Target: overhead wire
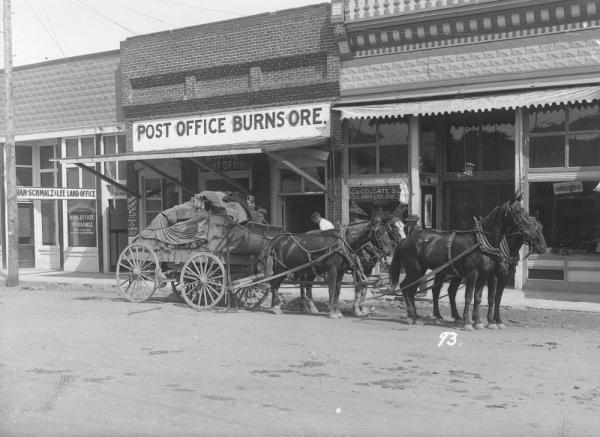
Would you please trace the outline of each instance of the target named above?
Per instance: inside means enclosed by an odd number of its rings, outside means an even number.
[[[56,37],[55,39],[55,33],[54,36],[42,21],[38,15],[35,11],[32,5],[29,0],[25,0],[29,8],[39,23],[49,37],[52,42],[57,46],[64,58],[66,55],[61,46],[60,43]]]
[[[179,6],[187,7],[189,8],[202,10],[226,14],[240,16],[244,16],[245,14],[237,12],[229,11],[218,9],[212,8],[208,8],[204,6],[193,5],[173,0],[154,0],[162,3],[168,3]]]
[[[112,0],[105,0],[107,1],[122,8],[130,11],[140,15],[151,19],[161,23],[166,24],[173,27],[177,27],[179,26],[175,24],[167,21],[139,11],[124,5],[119,2]]]
[[[135,35],[139,33],[121,24],[109,17],[101,13],[101,12],[80,0],[65,0],[74,5],[94,14],[101,17],[115,25]]]
[[[58,37],[55,32],[48,14],[43,2],[44,1],[39,1],[45,16],[48,23],[48,26],[50,30],[54,36],[55,40],[58,45],[60,50],[63,55],[63,57],[67,57],[65,53],[60,45]]]

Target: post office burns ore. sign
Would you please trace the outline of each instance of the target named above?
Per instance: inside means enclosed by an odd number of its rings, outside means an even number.
[[[330,136],[330,104],[314,104],[289,107],[263,108],[250,111],[192,117],[166,119],[134,122],[133,127],[133,148],[135,152],[214,146],[234,144],[255,143],[266,141],[282,141],[313,138]]]

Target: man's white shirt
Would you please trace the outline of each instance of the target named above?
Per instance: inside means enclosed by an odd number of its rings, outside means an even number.
[[[319,221],[319,229],[322,230],[322,231],[335,229],[334,225],[329,221],[324,218],[321,218]]]

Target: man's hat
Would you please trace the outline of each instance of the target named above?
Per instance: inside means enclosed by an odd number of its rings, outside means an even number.
[[[310,217],[312,221],[313,220],[314,220],[320,216],[320,213],[319,212],[315,212],[313,213],[312,213]]]

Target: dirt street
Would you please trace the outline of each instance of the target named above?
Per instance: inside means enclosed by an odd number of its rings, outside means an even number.
[[[578,312],[504,309],[506,330],[466,332],[453,323],[409,326],[398,307],[373,301],[374,317],[333,319],[287,311],[279,317],[264,311],[224,311],[195,312],[183,304],[160,297],[137,305],[118,299],[113,291],[83,284],[79,287],[37,286],[0,290],[0,436],[177,436],[194,435],[265,436],[302,435],[379,436],[600,436],[600,314]],[[421,302],[420,313],[430,313],[430,303]],[[288,310],[298,307],[290,300]]]

